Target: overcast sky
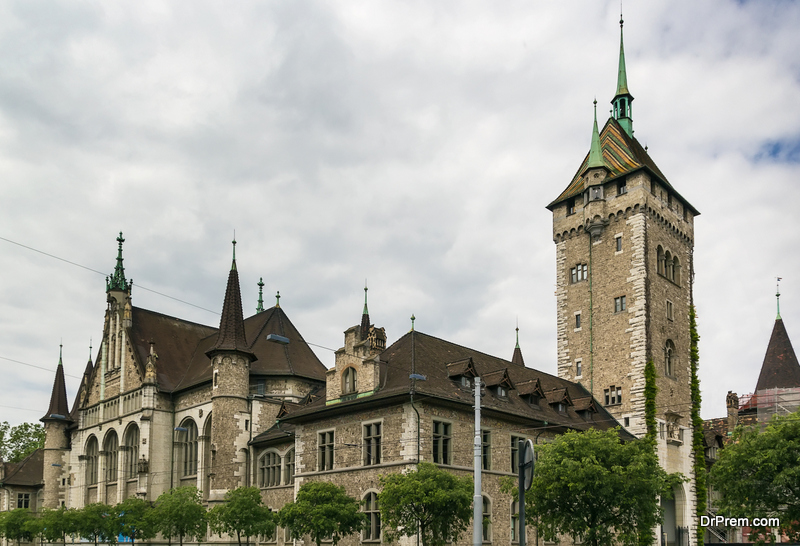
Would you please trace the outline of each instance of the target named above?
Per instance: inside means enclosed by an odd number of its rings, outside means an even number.
[[[408,330],[413,312],[418,330],[510,360],[517,320],[526,364],[556,374],[555,248],[547,204],[567,186],[589,148],[595,96],[602,125],[615,91],[619,44],[618,1],[455,1],[93,2],[0,1],[0,336],[0,421],[37,421],[47,408],[61,340],[69,399],[73,399],[92,344],[98,350],[106,303],[104,275],[114,270],[118,231],[124,231],[126,275],[134,280],[133,305],[217,327],[236,230],[237,260],[246,315],[256,310],[258,278],[263,276],[268,307],[281,292],[281,305],[308,342],[335,349],[343,343],[342,331],[360,321],[364,281],[368,278],[371,319],[394,341]],[[800,232],[795,213],[800,197],[800,3],[788,1],[639,1],[625,2],[625,45],[636,135],[676,189],[702,213],[695,221],[695,262],[704,418],[724,416],[726,391],[753,391],[775,318],[775,278],[781,275],[781,312],[790,336],[800,344]],[[325,366],[333,365],[333,352],[316,348]],[[21,245],[79,264],[72,266]]]

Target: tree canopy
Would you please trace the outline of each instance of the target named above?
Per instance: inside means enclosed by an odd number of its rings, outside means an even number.
[[[270,509],[263,504],[260,491],[257,487],[242,487],[229,491],[225,496],[225,502],[212,508],[207,514],[207,518],[212,531],[220,535],[223,533],[236,534],[240,546],[242,536],[246,537],[249,544],[249,537],[261,535],[266,536],[272,535],[276,527],[274,515]]]
[[[359,502],[348,495],[344,488],[328,482],[313,481],[304,483],[300,488],[295,501],[287,504],[279,511],[278,518],[281,525],[288,528],[293,538],[298,539],[309,534],[318,546],[324,540],[331,540],[335,546],[343,537],[360,531],[366,523],[366,514],[360,511]]]
[[[83,537],[92,540],[96,546],[100,542],[106,542],[113,543],[117,541],[117,535],[110,525],[111,520],[109,517],[113,512],[112,506],[101,503],[93,503],[85,506],[78,513],[76,517],[76,524],[77,532]]]
[[[109,523],[115,535],[119,535],[130,538],[133,544],[138,540],[145,540],[154,537],[156,533],[154,523],[151,517],[151,512],[153,508],[151,503],[143,499],[136,497],[130,497],[113,507],[112,521]]]
[[[711,470],[710,477],[713,487],[720,496],[717,506],[720,514],[727,517],[750,518],[751,524],[755,518],[778,518],[780,522],[780,531],[784,533],[794,542],[800,541],[800,411],[784,417],[775,417],[762,432],[757,428],[737,428],[730,444],[723,449]],[[767,526],[751,525],[752,531],[751,538],[763,542],[767,532]]]
[[[456,542],[459,536],[466,528],[472,518],[473,484],[471,476],[458,477],[430,463],[419,463],[417,470],[402,474],[393,474],[381,476],[382,491],[378,496],[384,535],[388,540],[395,540],[401,536],[414,536],[419,532],[424,546],[442,546],[448,542]]]
[[[642,439],[624,443],[620,441],[618,428],[602,431],[591,429],[583,432],[571,431],[559,436],[551,443],[537,446],[538,457],[531,490],[526,496],[526,511],[537,519],[537,527],[546,540],[556,540],[557,534],[569,534],[587,545],[600,546],[619,544],[630,546],[649,540],[643,534],[650,533],[649,541],[652,542],[652,530],[662,519],[659,497],[672,497],[672,488],[683,480],[679,474],[669,475],[659,466],[652,439]]]
[[[45,434],[44,427],[40,424],[28,423],[22,423],[16,426],[11,426],[6,420],[0,424],[0,459],[10,462],[19,462],[36,450],[44,447]]]
[[[193,537],[199,542],[205,537],[207,526],[206,511],[202,503],[200,492],[194,486],[185,486],[169,490],[160,495],[151,514],[154,530],[169,538],[177,537],[181,546],[185,537]]]

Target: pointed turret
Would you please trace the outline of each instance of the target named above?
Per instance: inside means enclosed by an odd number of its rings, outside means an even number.
[[[512,363],[524,367],[525,365],[521,350],[519,343],[519,329],[517,325],[516,332],[516,345],[513,354],[512,359]]]
[[[782,319],[778,316],[774,325],[756,387],[756,392],[766,389],[783,388],[795,388],[800,387],[800,366]]]
[[[364,307],[362,313],[362,318],[360,328],[360,339],[365,340],[369,333],[370,324],[370,320],[367,302],[367,294],[368,290],[365,280],[365,285],[364,290],[365,294]]]
[[[123,262],[123,253],[122,246],[125,241],[120,231],[118,239],[116,239],[118,243],[118,254],[114,271],[114,274],[109,278],[107,278],[107,291],[118,290],[127,292],[130,288],[130,283],[126,281]]]
[[[587,164],[585,170],[587,171],[594,168],[602,168],[608,170],[603,158],[600,137],[597,120],[597,102],[595,98],[594,103],[594,120],[590,151]]]
[[[243,312],[238,273],[236,265],[235,252],[236,241],[233,240],[233,257],[226,290],[221,317],[218,338],[214,346],[205,353],[210,357],[215,353],[222,351],[235,351],[245,354],[255,361],[255,356],[250,352],[245,338]]]
[[[59,361],[52,390],[49,408],[46,413],[39,421],[45,422],[49,420],[71,421],[66,392],[65,381],[62,359],[62,346],[60,346],[59,357]]]
[[[623,20],[621,15],[620,22],[620,46],[617,89],[616,94],[612,101],[613,109],[613,117],[618,121],[629,137],[633,137],[632,120],[632,109],[631,104],[634,99],[628,89],[625,58],[624,52],[623,29]]]

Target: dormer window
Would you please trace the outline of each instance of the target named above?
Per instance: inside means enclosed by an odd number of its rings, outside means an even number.
[[[497,388],[497,396],[499,397],[506,398],[508,395],[508,390],[503,385],[499,385]]]
[[[349,367],[343,372],[342,389],[343,394],[349,394],[357,392],[357,372],[353,367]]]
[[[460,378],[460,382],[463,387],[469,388],[472,386],[472,382],[470,378],[466,376],[461,376]]]

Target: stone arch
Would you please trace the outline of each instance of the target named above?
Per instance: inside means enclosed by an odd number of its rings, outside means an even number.
[[[88,438],[84,446],[84,454],[86,462],[85,479],[87,486],[96,485],[98,481],[99,455],[99,445],[97,437],[93,434],[88,437]]]
[[[140,434],[140,427],[135,423],[129,423],[124,432],[123,437],[123,444],[125,448],[124,475],[125,479],[132,479],[138,476],[139,445],[141,441]]]
[[[192,476],[196,476],[198,468],[198,432],[197,425],[193,418],[188,417],[181,421],[178,432],[178,443],[180,447],[180,460],[179,469],[181,478],[187,478]]]
[[[110,428],[106,433],[103,442],[103,447],[105,462],[104,480],[107,484],[116,483],[118,479],[119,441],[119,436],[114,428]]]

